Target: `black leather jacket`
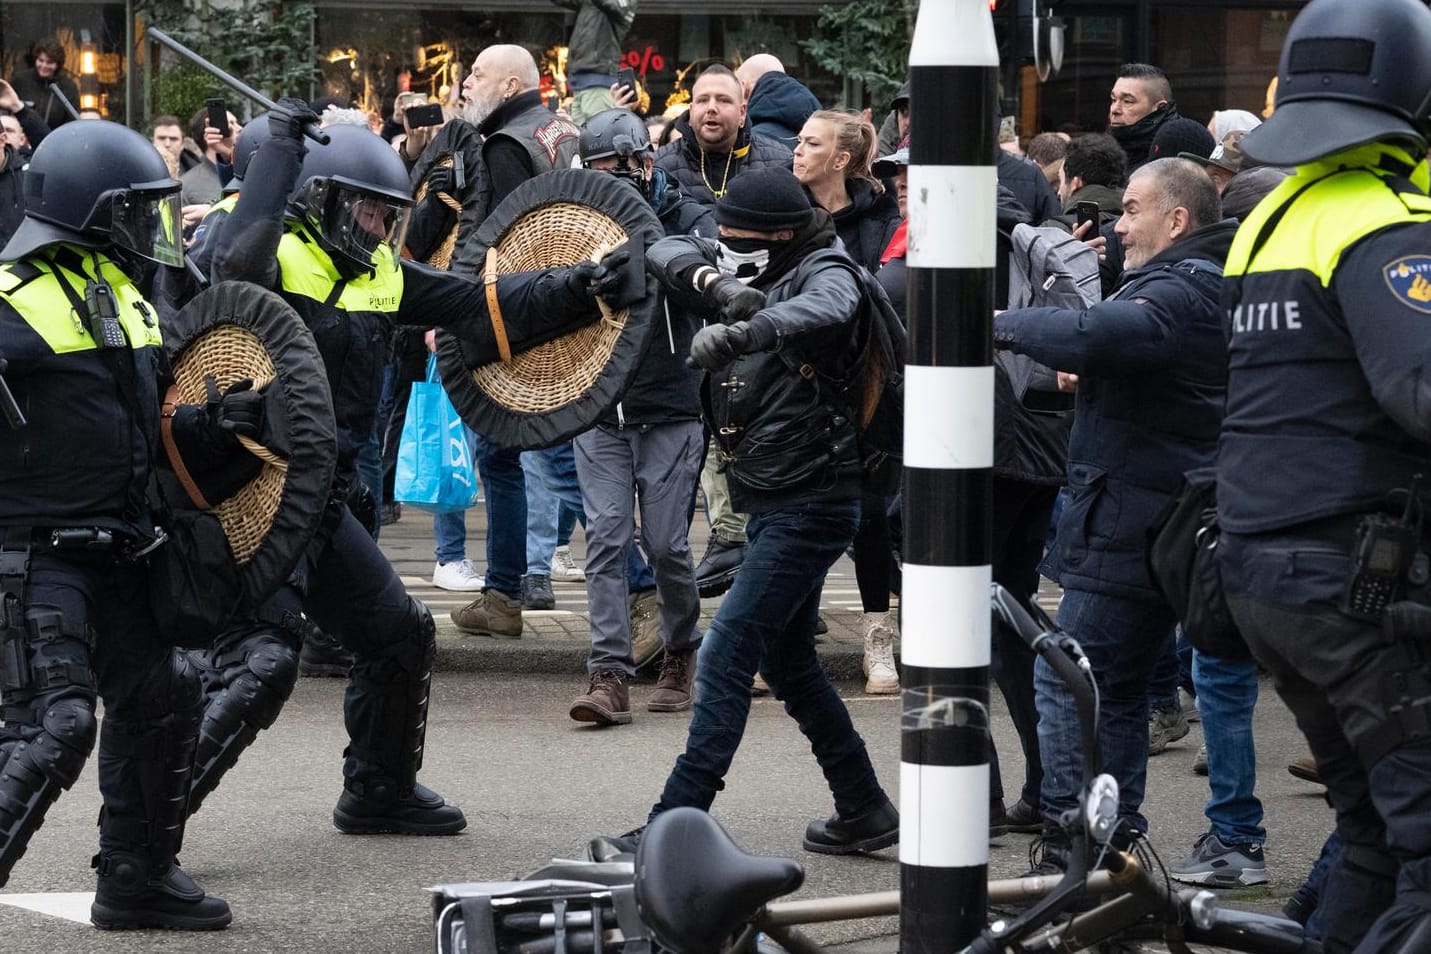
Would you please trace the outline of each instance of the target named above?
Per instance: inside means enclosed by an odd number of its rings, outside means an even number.
[[[766,289],[767,305],[751,319],[773,323],[777,337],[773,349],[740,356],[722,371],[706,375],[702,388],[702,410],[714,438],[720,469],[726,472],[735,508],[749,513],[773,510],[799,501],[852,499],[859,496],[862,470],[855,425],[823,397],[817,376],[800,374],[805,364],[834,379],[845,375],[854,357],[855,320],[863,301],[852,262],[844,252],[830,247],[810,254]],[[648,252],[648,266],[672,291],[684,290],[681,276],[693,254],[713,265],[718,261],[718,245],[695,237],[671,237],[655,243]]]

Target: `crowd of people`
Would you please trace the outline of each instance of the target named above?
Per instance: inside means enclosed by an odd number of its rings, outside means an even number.
[[[876,114],[826,107],[770,53],[703,69],[681,114],[641,117],[615,70],[636,3],[577,1],[568,107],[549,110],[532,53],[517,44],[482,48],[455,98],[427,121],[425,96],[400,94],[385,125],[340,102],[287,100],[254,119],[156,116],[148,138],[111,123],[71,123],[48,89],[62,83],[63,49],[39,43],[31,76],[1,84],[0,351],[12,426],[0,432],[0,693],[0,883],[99,739],[102,812],[96,926],[217,929],[232,917],[176,864],[185,821],[280,712],[300,674],[346,676],[344,780],[333,823],[346,834],[455,834],[464,813],[419,782],[435,626],[375,545],[383,523],[418,518],[393,499],[392,465],[409,388],[444,335],[473,341],[494,327],[589,322],[653,275],[659,325],[618,403],[575,440],[531,451],[467,430],[489,527],[483,560],[469,558],[462,515],[436,516],[433,585],[473,595],[451,618],[466,636],[520,639],[524,612],[554,607],[552,580],[585,581],[590,605],[589,673],[568,714],[598,727],[631,723],[637,669],[659,663],[647,711],[691,714],[687,744],[651,811],[712,805],[744,732],[753,693],[773,692],[808,739],[833,794],[834,814],[806,829],[807,850],[846,855],[895,843],[900,819],[815,652],[824,575],[848,551],[859,583],[866,693],[898,694],[900,495],[865,472],[857,416],[833,386],[860,368],[873,279],[905,317],[912,120],[907,84]],[[1168,873],[1183,882],[1229,888],[1268,881],[1251,721],[1262,670],[1294,713],[1311,749],[1291,770],[1326,786],[1335,814],[1325,855],[1287,908],[1335,951],[1416,951],[1431,943],[1431,757],[1426,746],[1428,668],[1414,638],[1380,627],[1387,599],[1421,601],[1425,584],[1419,483],[1429,459],[1423,324],[1431,296],[1426,163],[1431,12],[1413,0],[1374,0],[1354,16],[1331,0],[1315,0],[1295,20],[1279,70],[1275,109],[1180,116],[1172,77],[1152,64],[1126,64],[1112,77],[1106,130],[999,137],[993,578],[1028,604],[1044,575],[1063,588],[1057,621],[1086,651],[1099,685],[1103,768],[1119,783],[1117,846],[1143,838],[1146,762],[1202,719],[1204,742],[1190,770],[1209,776],[1208,831]],[[318,530],[286,583],[196,650],[175,651],[146,600],[149,552],[165,542],[153,489],[169,448],[232,491],[244,440],[283,444],[278,388],[239,383],[176,407],[159,334],[172,311],[217,281],[250,282],[285,299],[311,331],[332,392],[337,463]],[[575,166],[636,189],[665,233],[644,254],[488,278],[477,230],[525,182]],[[1059,821],[1080,797],[1080,730],[1069,693],[1013,634],[996,628],[992,669],[1019,737],[1024,777],[1010,799],[991,753],[990,830],[1041,833],[1038,874],[1066,868],[1068,845]],[[1149,534],[1192,470],[1215,468],[1223,586],[1246,650],[1229,654],[1190,644],[1148,567]],[[1054,277],[1006,306],[1032,234],[1088,255],[1088,300],[1056,298]],[[689,526],[702,505],[712,532],[701,561],[690,553]],[[633,849],[640,826],[593,844],[597,852]],[[568,544],[576,523],[585,528],[585,567]],[[700,597],[724,596],[703,633]],[[1378,572],[1380,604],[1356,586]]]

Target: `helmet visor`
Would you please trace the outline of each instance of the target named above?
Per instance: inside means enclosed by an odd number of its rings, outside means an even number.
[[[126,190],[116,194],[112,200],[110,233],[115,244],[140,256],[167,266],[178,267],[184,264],[184,252],[180,195],[178,191]]]
[[[411,209],[411,202],[360,190],[335,182],[330,182],[329,194],[325,204],[322,229],[325,238],[341,253],[360,266],[372,268],[397,259],[403,246]],[[379,252],[385,245],[389,251],[380,256]]]

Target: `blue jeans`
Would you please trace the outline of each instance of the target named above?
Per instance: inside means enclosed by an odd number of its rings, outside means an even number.
[[[433,516],[433,527],[435,546],[435,558],[438,563],[443,564],[458,562],[466,557],[466,511],[449,513],[438,513]],[[469,454],[475,456],[476,434],[469,428],[465,428]]]
[[[475,434],[474,453],[480,480],[484,489],[488,521],[487,548],[486,588],[496,590],[513,599],[520,600],[520,580],[526,566],[525,549],[527,510],[524,478],[518,450],[498,447],[479,434]]]
[[[695,703],[685,751],[679,758],[650,817],[678,805],[709,809],[741,741],[751,706],[750,684],[758,668],[808,740],[834,797],[837,812],[846,818],[879,806],[886,797],[877,780],[864,743],[816,658],[814,633],[823,583],[828,570],[852,541],[858,524],[859,500],[816,501],[751,515],[745,561],[730,591],[723,600],[699,650],[695,675]]]
[[[541,465],[535,458],[548,451],[525,451],[520,455],[524,473],[528,518],[526,533],[526,574],[549,576],[553,554],[557,545],[559,501],[544,478]]]
[[[1212,830],[1225,845],[1262,844],[1265,840],[1262,805],[1255,794],[1256,767],[1252,720],[1258,693],[1258,669],[1252,660],[1234,661],[1211,656],[1193,649],[1193,678],[1207,751],[1211,797],[1204,808]]]
[[[1176,632],[1175,644],[1163,654],[1155,668],[1148,693],[1150,709],[1173,708],[1179,704],[1178,689],[1183,688],[1196,695],[1192,671],[1192,659],[1193,647],[1186,640],[1179,625]]]
[[[1146,785],[1148,750],[1148,687],[1156,662],[1172,646],[1175,617],[1165,605],[1068,588],[1057,613],[1057,624],[1080,643],[1092,666],[1099,689],[1101,771],[1111,774],[1119,786],[1119,816],[1139,832],[1148,831],[1147,821],[1140,812]],[[1082,748],[1079,724],[1073,698],[1049,665],[1041,658],[1035,663],[1035,689],[1039,718],[1038,731],[1044,772],[1041,795],[1044,819],[1054,821],[1064,811],[1075,807],[1082,782]]]

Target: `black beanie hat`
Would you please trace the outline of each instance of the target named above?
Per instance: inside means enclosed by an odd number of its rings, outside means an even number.
[[[1154,160],[1162,158],[1177,157],[1181,152],[1193,153],[1204,158],[1209,157],[1213,152],[1217,144],[1212,135],[1203,123],[1184,117],[1175,117],[1162,123],[1155,134],[1150,148],[1149,159]]]
[[[726,192],[717,201],[714,212],[717,223],[728,227],[764,232],[773,232],[787,229],[798,230],[807,224],[814,212],[803,187],[790,170],[780,167],[767,167],[743,172],[732,180]]]

